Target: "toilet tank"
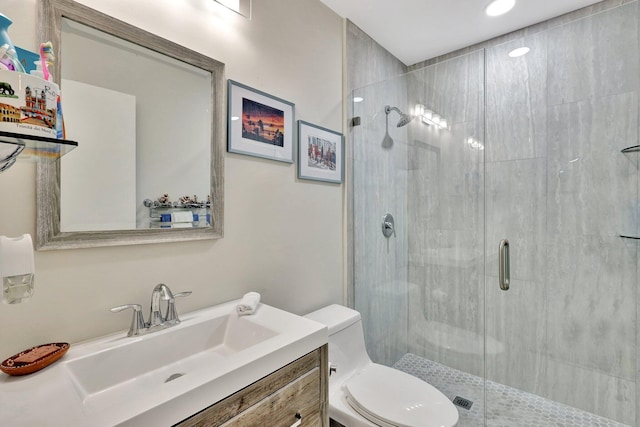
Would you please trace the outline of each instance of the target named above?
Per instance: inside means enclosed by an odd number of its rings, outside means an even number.
[[[361,317],[359,312],[340,305],[334,304],[310,313],[305,317],[320,323],[324,324],[328,327],[329,341],[329,363],[336,367],[336,371],[330,376],[330,389],[340,384],[356,372],[372,362],[366,352]]]

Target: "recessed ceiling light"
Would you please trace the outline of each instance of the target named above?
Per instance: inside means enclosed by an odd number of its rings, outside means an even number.
[[[353,102],[356,103],[362,102],[363,100],[363,98],[361,97],[357,97],[357,96],[353,98]]]
[[[509,53],[508,55],[513,58],[519,57],[527,54],[530,50],[530,48],[526,47],[522,47],[514,49],[510,52]]]
[[[515,4],[515,0],[494,0],[485,7],[485,13],[489,16],[498,16],[506,13],[512,9]]]

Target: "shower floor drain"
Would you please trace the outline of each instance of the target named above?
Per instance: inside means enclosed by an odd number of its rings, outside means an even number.
[[[467,399],[463,398],[459,396],[457,396],[453,399],[453,403],[458,406],[464,409],[469,410],[470,410],[472,405],[473,405],[473,402]]]

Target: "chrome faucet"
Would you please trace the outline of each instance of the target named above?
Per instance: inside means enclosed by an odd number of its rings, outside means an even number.
[[[191,291],[183,292],[174,295],[168,286],[164,284],[159,284],[153,289],[152,293],[151,304],[148,328],[165,327],[175,325],[180,323],[175,307],[175,298],[188,296],[192,293]],[[163,317],[160,305],[162,301],[167,301],[165,313]]]
[[[175,306],[175,298],[189,296],[193,292],[189,291],[173,294],[169,287],[164,284],[158,284],[152,291],[150,314],[148,322],[144,322],[140,304],[129,304],[112,308],[111,312],[119,312],[129,308],[133,309],[133,318],[127,336],[136,336],[141,335],[176,325],[180,323]],[[167,301],[165,315],[162,314],[161,301]]]

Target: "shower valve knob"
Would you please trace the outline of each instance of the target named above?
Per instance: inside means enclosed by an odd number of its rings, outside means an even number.
[[[395,221],[393,217],[390,213],[388,213],[383,216],[382,221],[382,232],[384,236],[384,237],[388,238],[392,236],[392,235],[395,236]]]

